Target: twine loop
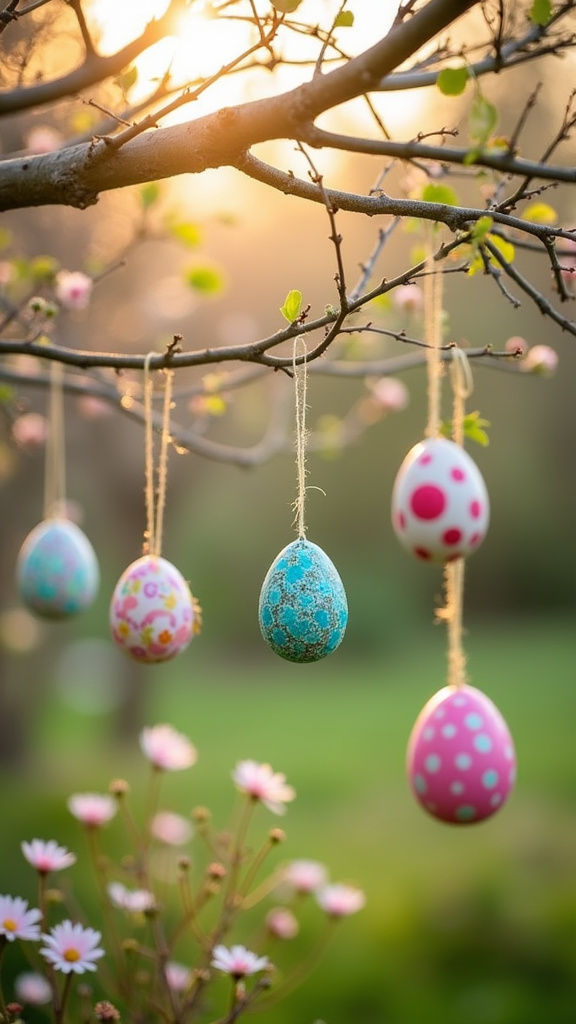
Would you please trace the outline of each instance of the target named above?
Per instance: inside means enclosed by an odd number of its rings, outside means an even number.
[[[150,365],[157,352],[148,352],[144,364],[144,407],[145,429],[145,488],[146,510],[146,529],[144,537],[143,553],[158,557],[161,556],[165,502],[166,502],[168,450],[171,441],[170,426],[170,414],[172,406],[173,370],[165,368],[162,372],[165,378],[163,407],[161,422],[159,455],[156,470],[154,466],[154,415],[152,405],[154,382]]]

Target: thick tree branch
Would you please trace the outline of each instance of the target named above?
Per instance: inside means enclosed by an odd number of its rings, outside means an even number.
[[[375,46],[331,72],[321,75],[285,94],[225,109],[189,124],[159,129],[133,140],[118,152],[111,152],[104,142],[77,146],[46,155],[9,160],[0,166],[0,211],[53,203],[83,208],[96,202],[99,192],[186,173],[198,173],[208,168],[235,162],[240,154],[257,143],[279,138],[298,138],[302,127],[324,111],[370,91],[384,75],[388,74],[440,31],[476,4],[479,0],[431,0],[412,19],[397,26]],[[68,82],[67,92],[79,90],[92,83]],[[34,86],[25,91],[46,87]]]

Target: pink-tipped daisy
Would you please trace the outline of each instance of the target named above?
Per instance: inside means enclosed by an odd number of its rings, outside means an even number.
[[[132,913],[142,913],[154,909],[156,905],[156,901],[154,895],[150,891],[141,889],[131,890],[127,888],[120,882],[113,882],[108,885],[108,894],[114,906]]]
[[[16,977],[15,982],[15,993],[18,1000],[24,1004],[35,1005],[43,1005],[50,1002],[52,995],[52,989],[47,979],[41,974],[37,972],[23,972]]]
[[[167,961],[164,972],[167,984],[173,992],[185,992],[189,987],[192,981],[193,975],[192,970],[188,967],[176,961]]]
[[[88,828],[98,828],[108,823],[115,815],[117,811],[117,804],[113,797],[108,794],[83,793],[71,795],[67,802],[68,809],[76,819]]]
[[[229,974],[237,979],[260,972],[268,967],[270,963],[267,957],[260,957],[256,954],[248,950],[243,945],[233,945],[230,949],[222,945],[218,945],[213,948],[212,966],[225,973]]]
[[[239,762],[232,773],[232,777],[239,790],[247,794],[254,800],[259,800],[272,812],[279,815],[284,814],[286,810],[284,804],[294,799],[296,794],[294,788],[286,783],[286,778],[284,774],[274,772],[269,764],[264,763],[260,764],[252,760],[244,760]]]
[[[64,847],[59,845],[53,840],[45,841],[36,838],[29,842],[21,842],[21,848],[25,858],[39,873],[45,875],[51,872],[62,870],[76,863],[76,856]]]
[[[191,822],[183,816],[171,811],[160,811],[154,817],[151,824],[151,832],[155,839],[168,845],[179,846],[187,844],[193,836],[193,827]]]
[[[282,870],[281,880],[298,893],[303,894],[311,893],[327,883],[327,871],[324,865],[317,861],[304,859],[298,859],[291,862]]]
[[[324,886],[315,893],[318,905],[331,917],[340,918],[354,914],[365,906],[366,900],[364,892],[358,888],[341,883],[337,883]]]
[[[101,933],[91,928],[85,928],[80,924],[65,920],[51,929],[49,934],[45,934],[41,937],[46,944],[39,950],[45,959],[51,963],[54,969],[66,974],[73,973],[79,974],[98,969],[95,961],[104,955],[104,951],[98,944],[101,938]]]
[[[20,897],[13,897],[9,895],[0,895],[0,935],[4,936],[9,942],[19,939],[21,940],[36,941],[41,938],[39,923],[42,917],[41,911],[35,908],[29,909],[28,902]]]
[[[298,921],[294,915],[288,908],[282,907],[277,907],[270,910],[266,917],[266,926],[271,935],[282,940],[289,940],[295,937],[299,930],[299,925]]]
[[[189,739],[169,725],[163,724],[150,727],[145,727],[140,734],[140,745],[143,753],[155,768],[166,771],[173,771],[182,770],[194,765],[197,759],[197,753],[196,749]]]

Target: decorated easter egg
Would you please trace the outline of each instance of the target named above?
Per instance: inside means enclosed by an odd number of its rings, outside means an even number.
[[[259,623],[264,640],[276,654],[288,660],[301,663],[320,660],[338,647],[344,635],[348,616],[347,599],[341,579],[333,563],[319,546],[303,538],[299,538],[284,548],[273,562],[263,582],[259,602]]]
[[[458,824],[466,824],[478,822],[493,815],[505,802],[515,782],[516,764],[514,745],[506,723],[499,711],[489,698],[476,688],[465,685],[460,687],[448,686],[439,691],[424,707],[415,724],[408,743],[407,770],[411,787],[419,803],[433,816],[443,821]]]
[[[81,612],[91,604],[97,594],[99,583],[99,567],[93,547],[81,529],[72,521],[62,518],[49,518],[37,525],[25,539],[18,556],[16,572],[18,589],[22,602],[39,616],[51,619],[63,619]]]
[[[392,522],[395,533],[404,547],[423,561],[443,562],[470,555],[479,547],[487,531],[489,520],[489,500],[484,480],[474,461],[461,446],[446,438],[429,438],[418,443],[407,454],[397,474],[392,493]]]
[[[183,576],[170,562],[159,556],[145,555],[129,565],[118,581],[111,599],[109,618],[113,639],[120,648],[137,661],[144,663],[162,662],[172,658],[183,651],[200,628],[200,611]]]

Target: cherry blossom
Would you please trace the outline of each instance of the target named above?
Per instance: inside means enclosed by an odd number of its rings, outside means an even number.
[[[56,970],[66,974],[72,973],[81,974],[87,971],[94,971],[98,968],[95,961],[104,955],[104,950],[98,946],[101,939],[101,933],[91,928],[85,928],[80,924],[65,920],[51,929],[49,933],[41,936],[45,944],[39,951],[52,966]]]
[[[358,888],[341,883],[325,885],[316,892],[316,899],[320,907],[330,916],[334,918],[345,917],[357,912],[365,906],[366,900],[364,892]]]
[[[404,410],[407,406],[409,402],[409,390],[403,382],[397,378],[391,377],[383,377],[375,383],[372,389],[372,394],[382,409],[386,412],[396,412]]]
[[[17,446],[29,450],[43,446],[47,440],[48,432],[48,421],[44,416],[38,413],[30,412],[17,417],[12,424],[11,431],[12,439]]]
[[[46,841],[34,838],[31,842],[21,842],[21,848],[25,859],[41,874],[62,870],[76,863],[76,856],[64,847],[59,845],[53,840]]]
[[[151,727],[145,727],[140,734],[140,745],[143,753],[156,769],[168,771],[176,771],[185,769],[195,764],[197,759],[197,753],[196,749],[189,739],[169,725],[162,724]]]
[[[39,923],[42,917],[41,910],[34,908],[29,909],[28,902],[20,897],[14,897],[7,895],[0,895],[0,935],[10,942],[16,939],[34,941],[41,939]]]
[[[397,309],[408,314],[417,314],[423,309],[424,301],[424,294],[421,288],[416,284],[399,285],[392,293],[392,300]]]
[[[529,349],[521,364],[521,368],[526,372],[530,372],[544,376],[551,376],[556,370],[558,363],[558,356],[554,349],[546,345],[535,345]]]
[[[275,773],[269,764],[264,763],[260,764],[252,760],[244,760],[239,762],[232,773],[232,777],[239,790],[247,794],[254,800],[259,800],[271,811],[276,814],[284,814],[286,810],[284,804],[294,799],[296,794],[292,786],[286,784],[286,776],[282,773]]]
[[[68,809],[76,819],[89,828],[96,828],[108,823],[115,815],[117,811],[117,805],[113,797],[108,794],[83,793],[71,795],[67,802]]]
[[[62,270],[56,275],[55,284],[55,292],[57,300],[67,310],[82,310],[88,307],[94,282],[89,276],[80,271],[72,271]]]
[[[256,954],[248,950],[243,945],[233,945],[230,949],[222,945],[216,945],[213,950],[212,966],[238,979],[266,969],[271,964],[266,956],[260,957]]]

